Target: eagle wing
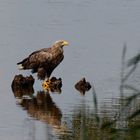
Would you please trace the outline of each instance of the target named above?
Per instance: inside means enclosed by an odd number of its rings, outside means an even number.
[[[32,63],[41,64],[45,63],[50,62],[52,58],[52,54],[50,48],[46,48],[42,49],[38,51],[36,51],[31,54],[30,54],[28,58],[29,58],[29,62]]]
[[[51,48],[45,48],[34,52],[31,54],[26,58],[22,61],[18,63],[17,63],[19,67],[19,69],[32,69],[37,68],[41,66],[45,65],[51,61],[52,59],[52,57]]]

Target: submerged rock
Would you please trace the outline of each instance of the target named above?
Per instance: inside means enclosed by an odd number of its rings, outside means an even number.
[[[51,79],[47,80],[44,81],[42,85],[43,89],[49,91],[53,92],[57,92],[61,93],[62,81],[62,79],[60,78],[57,79],[56,77],[52,77]]]
[[[75,84],[75,88],[83,95],[85,95],[85,92],[90,90],[91,86],[92,85],[88,82],[87,82],[85,78],[83,78]]]

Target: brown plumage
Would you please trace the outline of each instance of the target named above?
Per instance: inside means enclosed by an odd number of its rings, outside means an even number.
[[[60,64],[64,57],[63,52],[63,46],[67,46],[68,44],[68,42],[63,40],[58,40],[60,41],[56,41],[52,46],[53,47],[48,48],[44,48],[40,50],[38,50],[32,53],[26,58],[22,61],[16,64],[19,66],[19,69],[23,69],[24,70],[28,69],[32,69],[32,72],[35,73],[37,72],[37,75],[39,79],[43,79],[48,78],[52,75],[51,74],[56,67]]]

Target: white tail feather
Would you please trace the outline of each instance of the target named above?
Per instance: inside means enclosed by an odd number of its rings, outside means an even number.
[[[24,68],[21,63],[20,65],[19,63],[18,68],[20,70],[24,69]]]

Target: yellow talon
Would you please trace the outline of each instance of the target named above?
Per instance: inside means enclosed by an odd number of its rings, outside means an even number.
[[[46,90],[50,91],[51,80],[49,78],[48,80],[44,80],[43,84],[42,82],[42,87]]]

